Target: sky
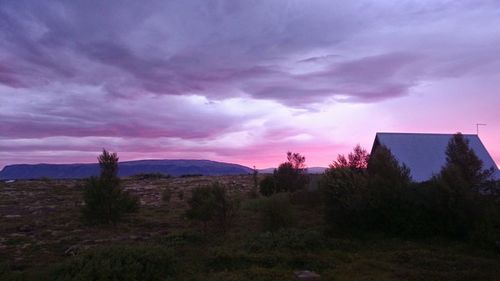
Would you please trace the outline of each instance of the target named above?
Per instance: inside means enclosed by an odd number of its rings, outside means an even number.
[[[264,0],[96,1],[44,1],[0,0],[0,166],[21,163],[65,163],[94,162],[103,148],[117,152],[121,160],[148,159],[209,159],[265,168],[276,166],[285,160],[287,150],[306,155],[307,166],[327,166],[340,154],[348,153],[357,143],[370,150],[376,132],[476,133],[476,123],[486,123],[480,129],[480,137],[498,165],[500,160],[500,2],[481,0],[350,1],[318,0],[307,1]]]

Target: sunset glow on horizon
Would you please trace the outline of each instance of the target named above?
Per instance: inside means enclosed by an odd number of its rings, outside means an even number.
[[[144,2],[82,1],[1,1],[0,6],[0,169],[7,165],[27,163],[94,163],[103,148],[118,153],[120,161],[144,159],[204,159],[234,163],[261,168],[275,167],[286,159],[287,150],[305,155],[307,167],[327,166],[340,154],[348,153],[357,144],[370,151],[376,132],[457,133],[476,134],[476,123],[482,123],[479,136],[496,163],[500,165],[500,27],[500,1],[287,1],[283,0],[249,1],[150,1]]]

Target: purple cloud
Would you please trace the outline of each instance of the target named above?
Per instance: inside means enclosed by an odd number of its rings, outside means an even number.
[[[361,115],[370,118],[373,108],[428,93],[426,87],[478,78],[493,81],[500,73],[500,29],[494,27],[500,24],[500,6],[497,1],[365,1],[355,2],[319,1],[159,1],[144,3],[129,1],[119,3],[107,1],[52,1],[48,3],[33,1],[5,1],[0,4],[0,139],[0,158],[14,159],[12,152],[65,150],[89,152],[105,144],[113,145],[128,138],[116,148],[139,153],[140,147],[144,153],[177,149],[178,153],[210,151],[225,158],[229,152],[247,157],[259,149],[270,150],[289,142],[301,149],[308,147],[345,147],[346,139],[317,141],[325,136],[325,130],[335,130],[355,108],[367,108]],[[444,85],[422,102],[428,104],[453,87]],[[48,143],[55,136],[76,144],[56,147]],[[302,134],[311,135],[311,140],[304,142],[289,141]],[[483,91],[491,101],[496,92],[494,85]],[[22,145],[15,144],[37,138],[45,141]],[[471,109],[471,119],[479,119],[479,109]],[[97,138],[95,142],[76,142],[83,138]],[[472,100],[474,95],[472,90],[462,95]],[[238,146],[238,141],[246,144],[246,150]],[[171,147],[170,142],[183,143]],[[385,124],[392,124],[388,116]]]

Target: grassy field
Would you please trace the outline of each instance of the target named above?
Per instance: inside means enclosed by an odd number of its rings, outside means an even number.
[[[363,237],[351,237],[345,234],[326,234],[322,216],[322,207],[318,193],[301,192],[291,196],[298,221],[295,227],[275,233],[268,233],[261,230],[259,207],[263,199],[249,197],[253,181],[251,176],[227,176],[223,177],[201,177],[140,180],[127,179],[123,181],[124,187],[140,197],[141,206],[138,213],[131,214],[118,224],[104,227],[86,226],[79,215],[82,204],[82,181],[57,181],[53,180],[33,181],[21,181],[8,184],[0,183],[0,280],[71,280],[69,272],[82,264],[82,260],[101,257],[111,253],[125,258],[120,261],[124,271],[129,270],[128,255],[141,252],[151,266],[148,270],[156,272],[159,280],[293,280],[293,270],[315,270],[326,280],[500,280],[500,253],[496,248],[479,248],[467,243],[440,239],[418,241],[387,237],[382,235],[367,235]],[[213,181],[219,181],[228,186],[232,194],[241,196],[243,200],[234,227],[225,235],[204,228],[186,219],[184,213],[193,188],[205,185]],[[162,192],[170,190],[171,197],[168,203],[162,202]],[[72,280],[98,279],[89,272],[84,278]],[[106,268],[104,264],[96,264],[97,268]],[[102,271],[101,276],[110,273]]]

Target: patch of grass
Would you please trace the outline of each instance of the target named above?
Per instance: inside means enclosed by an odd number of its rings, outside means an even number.
[[[89,251],[80,256],[73,258],[54,268],[50,278],[57,281],[68,280],[162,280],[174,274],[173,254],[168,248],[156,246],[129,246],[125,247],[113,247],[97,249]]]

